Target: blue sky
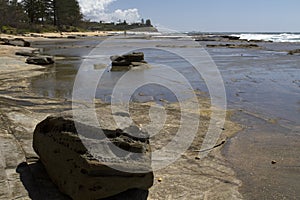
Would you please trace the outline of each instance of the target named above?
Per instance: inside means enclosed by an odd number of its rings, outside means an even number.
[[[300,0],[254,0],[250,1],[240,0],[150,0],[114,0],[98,0],[101,1],[111,1],[105,8],[105,13],[112,13],[119,9],[125,12],[126,10],[135,8],[135,15],[121,15],[124,16],[139,16],[146,19],[149,18],[152,20],[153,24],[180,31],[210,31],[245,32],[300,32]]]

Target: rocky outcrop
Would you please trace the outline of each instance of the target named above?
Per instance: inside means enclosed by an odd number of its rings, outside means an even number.
[[[19,38],[16,38],[12,39],[1,39],[1,41],[5,43],[2,44],[7,45],[16,46],[25,47],[29,47],[31,46],[30,42],[23,40],[25,39]]]
[[[238,40],[241,38],[237,36],[223,35],[219,37],[230,40]]]
[[[235,41],[239,41],[240,39],[240,37],[227,35],[209,35],[203,34],[205,35],[201,35],[195,36],[195,41],[216,41],[220,42],[224,41],[222,42]]]
[[[288,55],[300,54],[300,49],[294,49],[296,50],[292,50],[288,52]]]
[[[76,36],[67,36],[67,39],[76,39]]]
[[[29,48],[23,48],[20,50],[16,51],[15,55],[20,56],[29,57],[26,59],[26,63],[28,64],[41,65],[47,65],[54,64],[55,62],[53,57],[52,56],[40,55],[40,51],[39,49]]]
[[[132,52],[134,53],[126,54],[121,56],[117,55],[115,56],[111,56],[110,58],[112,62],[112,71],[117,71],[130,70],[131,68],[141,66],[147,64],[147,63],[144,59],[144,53],[142,52]]]
[[[254,49],[260,48],[260,46],[256,44],[207,44],[209,45],[205,45],[209,48],[216,48],[220,47],[231,48],[256,48]]]
[[[54,58],[50,56],[37,56],[33,57],[30,57],[26,59],[26,63],[28,64],[41,65],[49,65],[54,63]]]
[[[33,147],[36,152],[39,156],[53,182],[58,186],[61,191],[76,200],[83,199],[89,200],[105,198],[116,195],[121,194],[119,199],[125,199],[126,191],[130,191],[131,196],[130,199],[147,199],[148,189],[153,185],[153,173],[151,169],[151,155],[148,134],[143,132],[137,127],[131,127],[122,129],[118,129],[108,121],[106,125],[101,125],[102,129],[74,120],[70,114],[61,114],[56,116],[51,116],[38,124],[34,132]],[[88,149],[94,149],[95,151],[92,155]],[[102,130],[104,134],[100,134]],[[90,120],[84,119],[88,122]]]

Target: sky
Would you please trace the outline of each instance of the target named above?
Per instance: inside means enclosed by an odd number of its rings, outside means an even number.
[[[254,0],[250,1],[242,0],[150,0],[79,0],[84,15],[88,18],[95,21],[112,21],[125,20],[129,23],[139,21],[142,19],[151,19],[153,25],[159,28],[165,28],[177,31],[191,31],[214,32],[300,32],[300,0]]]

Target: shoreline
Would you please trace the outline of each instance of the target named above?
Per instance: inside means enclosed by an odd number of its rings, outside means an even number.
[[[71,110],[71,102],[64,99],[55,99],[38,96],[31,92],[28,87],[30,78],[42,74],[43,67],[25,64],[23,57],[12,55],[19,47],[4,46],[0,44],[0,52],[2,63],[7,64],[6,73],[1,67],[0,84],[0,99],[1,105],[0,109],[1,125],[2,129],[0,130],[1,146],[8,146],[8,149],[1,149],[1,159],[6,161],[1,163],[2,179],[5,180],[0,186],[0,195],[5,199],[20,197],[28,198],[33,194],[34,190],[27,191],[25,188],[29,184],[35,185],[34,188],[45,193],[52,191],[54,196],[60,196],[61,199],[66,199],[51,183],[50,179],[41,180],[39,176],[47,177],[41,169],[35,170],[42,167],[37,163],[38,159],[32,148],[32,133],[36,124],[52,113]],[[209,117],[209,104],[204,103],[208,110],[202,113],[193,113],[195,111],[188,111],[202,117],[202,127],[199,131],[199,138],[195,140],[190,150],[183,154],[181,158],[167,168],[155,172],[154,186],[150,190],[149,199],[184,198],[188,197],[191,199],[230,197],[232,199],[243,199],[237,188],[242,184],[235,177],[235,173],[228,167],[225,160],[222,156],[219,148],[214,149],[208,157],[203,160],[194,159],[198,154],[192,151],[198,149],[203,137]],[[236,125],[228,120],[223,137],[224,139],[240,129]],[[170,114],[176,116],[178,107],[176,104],[168,104],[169,109],[173,110]],[[158,137],[157,140],[160,144],[165,138]],[[142,108],[139,116],[146,115]],[[141,106],[146,104],[136,104],[136,107]],[[99,106],[105,106],[106,104],[100,103]],[[25,175],[30,176],[30,179],[24,177]],[[47,189],[46,184],[52,185]],[[35,183],[42,182],[39,186]],[[174,124],[171,120],[170,124]],[[14,152],[13,156],[10,152]],[[13,171],[6,169],[14,169]]]

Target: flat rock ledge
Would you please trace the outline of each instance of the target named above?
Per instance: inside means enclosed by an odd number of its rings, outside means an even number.
[[[25,47],[30,47],[31,45],[31,43],[27,41],[26,41],[22,38],[16,38],[12,39],[6,38],[0,38],[0,41],[2,41],[4,45],[16,46]]]
[[[50,116],[36,126],[33,138],[33,148],[39,156],[49,176],[62,192],[66,194],[75,200],[84,199],[88,200],[97,199],[143,199],[147,199],[148,194],[148,190],[153,184],[153,173],[151,169],[151,153],[148,134],[142,131],[137,127],[131,127],[123,129],[114,129],[112,124],[106,127],[99,128],[75,120],[70,113],[63,113],[58,115]]]

